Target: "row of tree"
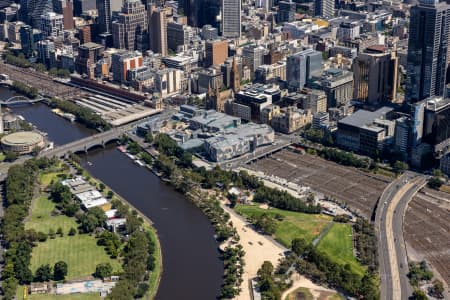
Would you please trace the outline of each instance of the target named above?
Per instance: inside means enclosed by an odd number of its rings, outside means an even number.
[[[24,83],[18,81],[14,81],[12,86],[12,90],[13,89],[19,93],[23,94],[29,98],[35,99],[38,95],[38,89],[35,87],[31,87]]]
[[[273,207],[281,209],[299,212],[309,213],[316,214],[321,212],[321,208],[320,205],[315,205],[312,203],[308,203],[293,196],[286,191],[282,191],[278,189],[271,188],[264,186],[260,186],[256,191],[254,195],[253,201],[257,202],[266,203]]]
[[[4,215],[1,224],[1,232],[4,240],[4,244],[7,249],[4,256],[4,268],[2,272],[2,287],[4,299],[13,299],[18,284],[25,284],[31,282],[34,278],[32,273],[29,267],[30,263],[32,247],[34,246],[34,238],[36,235],[29,231],[24,230],[23,220],[27,216],[37,179],[38,172],[47,168],[56,162],[45,158],[27,160],[24,164],[12,166],[8,172],[5,189],[6,198]]]
[[[55,108],[58,108],[65,112],[70,113],[75,115],[78,121],[88,127],[88,128],[99,129],[99,128],[105,130],[110,128],[110,125],[105,121],[97,114],[91,110],[84,107],[79,106],[76,104],[70,101],[56,99],[52,99],[50,105]]]
[[[376,272],[378,268],[377,238],[376,237],[374,227],[371,223],[366,220],[362,218],[358,218],[353,226],[354,239],[357,256],[360,262],[368,267],[371,272]]]
[[[208,218],[214,227],[217,241],[222,242],[230,239],[232,246],[228,246],[222,253],[222,257],[224,261],[224,277],[221,289],[220,296],[221,299],[232,299],[240,293],[240,285],[242,281],[244,262],[243,258],[245,253],[244,252],[241,245],[235,245],[239,242],[239,237],[235,229],[231,223],[229,214],[223,210],[219,202],[215,197],[211,197],[195,189],[190,189],[187,195],[188,199],[194,203]]]

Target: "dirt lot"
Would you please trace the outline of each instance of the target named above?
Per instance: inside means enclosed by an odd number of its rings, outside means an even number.
[[[327,196],[331,196],[341,203],[345,203],[365,217],[370,218],[373,209],[379,196],[390,181],[387,177],[366,173],[351,167],[342,166],[333,162],[327,161],[317,156],[306,154],[304,155],[287,150],[284,150],[274,154],[270,157],[257,161],[245,167],[257,171],[261,171],[269,175],[273,175],[301,185],[309,186],[313,189]]]
[[[404,226],[405,234],[405,238],[410,250],[408,254],[414,260],[425,260],[430,263],[439,273],[447,284],[450,285],[450,222],[450,195],[428,189],[424,189],[411,201],[406,213]]]

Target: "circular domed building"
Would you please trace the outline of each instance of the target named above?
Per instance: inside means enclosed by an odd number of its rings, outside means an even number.
[[[35,147],[43,148],[45,144],[43,136],[37,133],[29,131],[22,132],[17,132],[9,134],[5,136],[1,139],[1,143],[3,150],[7,151],[11,151],[20,154],[27,154],[32,152]]]

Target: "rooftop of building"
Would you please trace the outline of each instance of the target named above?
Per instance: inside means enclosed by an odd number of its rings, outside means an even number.
[[[92,42],[88,42],[86,43],[85,43],[81,45],[80,44],[80,48],[95,49],[99,48],[103,48],[103,46],[99,44]]]
[[[437,111],[442,109],[450,105],[450,98],[436,97],[430,97],[425,100],[427,109],[431,111]]]
[[[387,107],[383,107],[375,111],[362,110],[362,109],[355,112],[351,115],[346,117],[339,121],[340,124],[343,124],[356,127],[362,127],[371,123],[376,119],[379,119],[386,116],[389,112],[393,111],[393,108]]]

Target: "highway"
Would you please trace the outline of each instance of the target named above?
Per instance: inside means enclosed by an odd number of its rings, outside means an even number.
[[[380,198],[376,212],[375,225],[378,236],[378,241],[379,263],[381,282],[381,290],[380,299],[394,300],[407,299],[412,295],[412,288],[407,277],[408,269],[408,263],[405,243],[403,235],[403,221],[405,212],[409,202],[413,197],[426,183],[426,178],[415,173],[411,172],[406,172],[390,184],[386,188]]]

